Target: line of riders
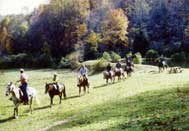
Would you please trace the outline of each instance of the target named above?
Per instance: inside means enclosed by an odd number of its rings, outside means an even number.
[[[19,93],[21,97],[21,103],[22,101],[24,105],[28,105],[29,98],[28,93],[28,77],[24,70],[25,69],[20,69],[20,79],[15,83],[20,82],[19,91]],[[83,84],[84,84],[88,86],[89,87],[88,77],[88,73],[89,71],[87,67],[83,64],[79,70],[78,75],[78,80],[77,85],[80,89],[82,85]],[[121,72],[123,71],[122,66],[120,62],[117,62],[114,70],[113,69],[110,63],[108,63],[107,67],[105,72],[107,72],[109,78],[112,78],[113,74],[114,71],[117,72]],[[124,71],[128,72],[132,72],[134,67],[133,60],[134,56],[129,56],[131,57],[126,57],[126,64],[124,70]],[[52,81],[52,84],[56,91],[57,90],[59,93],[61,89],[60,87],[60,84],[57,82],[59,81],[57,73],[54,73]],[[85,81],[86,83],[82,83],[81,81]],[[81,92],[81,88],[80,90],[79,94]],[[12,98],[9,99],[12,100]]]

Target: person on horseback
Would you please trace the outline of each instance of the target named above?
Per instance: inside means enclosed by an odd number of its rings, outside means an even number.
[[[88,69],[85,65],[84,63],[79,70],[78,84],[76,85],[79,85],[79,79],[82,77],[86,78],[88,82]]]
[[[58,78],[58,74],[56,73],[54,73],[53,78],[53,82],[55,89],[59,91]]]
[[[110,63],[109,62],[106,69],[110,76],[111,76],[111,74],[112,68]]]
[[[120,70],[121,68],[121,64],[122,63],[118,62],[116,64],[116,69]]]
[[[126,62],[125,71],[132,71],[133,70],[132,67],[134,67],[134,66],[133,62],[132,57],[126,57]]]
[[[23,94],[23,97],[24,105],[27,105],[28,104],[28,100],[29,100],[27,91],[28,83],[28,77],[25,72],[24,69],[20,69],[20,80],[16,81],[21,83],[20,88]]]

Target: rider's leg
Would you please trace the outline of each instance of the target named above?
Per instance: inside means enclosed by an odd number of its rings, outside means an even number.
[[[28,98],[27,87],[27,83],[24,83],[22,86],[23,96],[24,94],[24,100],[25,104],[28,104]]]

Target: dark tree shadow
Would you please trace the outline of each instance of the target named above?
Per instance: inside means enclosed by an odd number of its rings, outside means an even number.
[[[14,119],[14,116],[12,116],[4,119],[0,119],[0,123],[4,123],[10,121]]]

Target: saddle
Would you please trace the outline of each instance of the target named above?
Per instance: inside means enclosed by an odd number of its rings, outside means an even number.
[[[53,87],[58,91],[60,91],[60,87],[58,83],[53,83]]]

